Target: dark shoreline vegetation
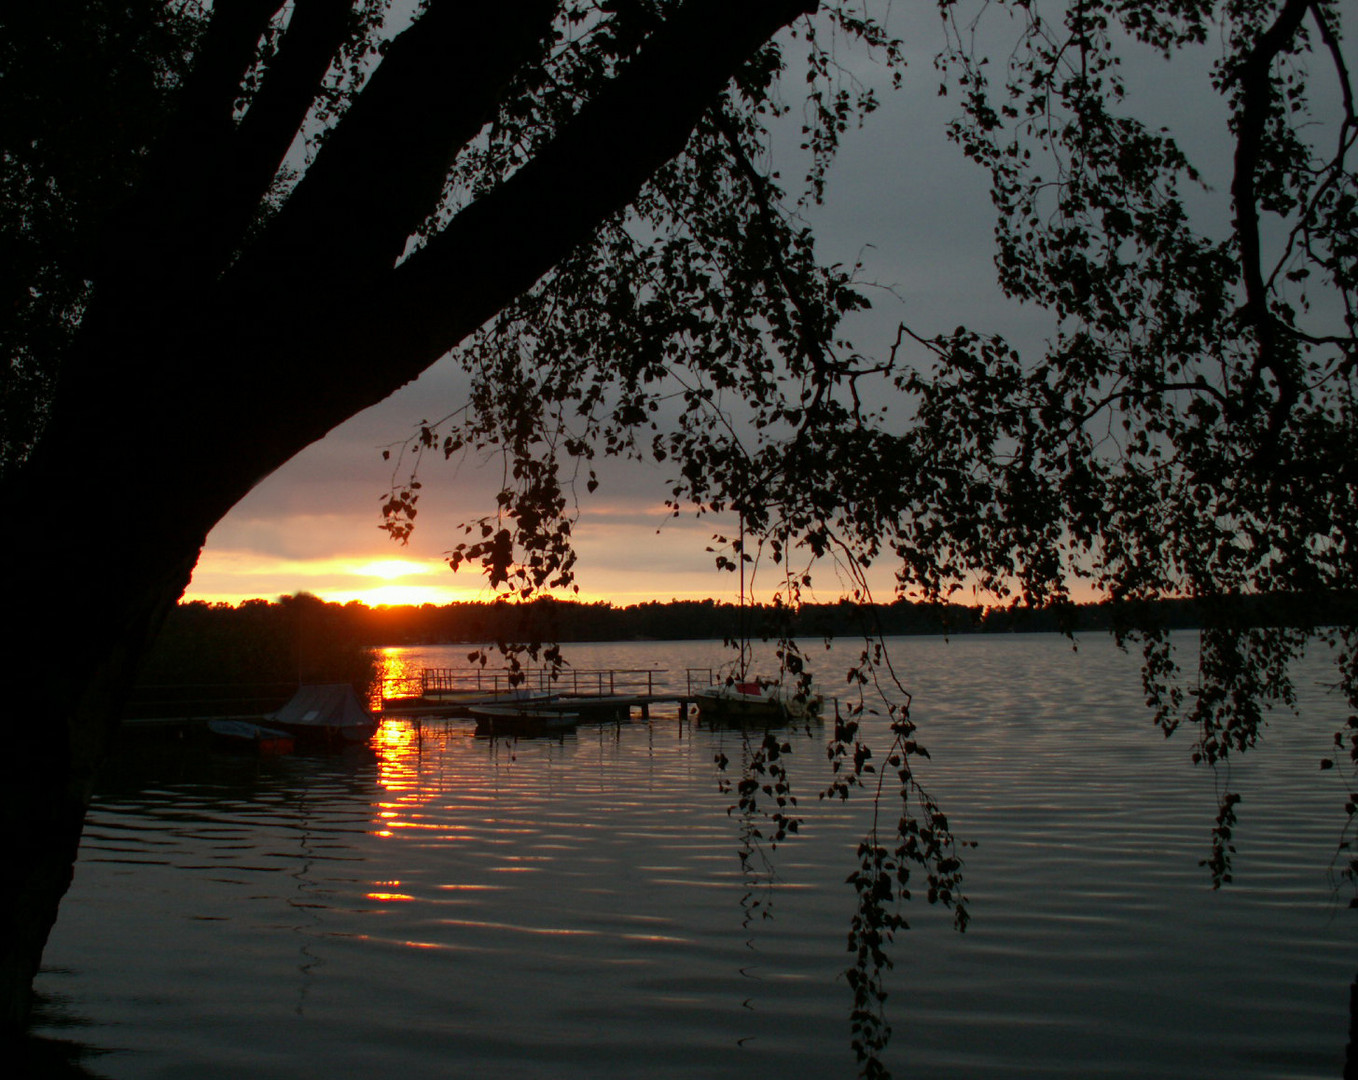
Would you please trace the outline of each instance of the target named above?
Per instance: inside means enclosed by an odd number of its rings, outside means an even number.
[[[263,712],[280,706],[299,683],[348,682],[369,693],[381,675],[375,649],[386,646],[464,643],[477,646],[498,642],[565,642],[767,639],[786,634],[809,642],[823,637],[850,638],[869,632],[886,636],[1001,633],[1110,632],[1134,612],[1110,603],[1069,605],[1041,609],[919,604],[907,601],[861,606],[848,601],[805,605],[796,610],[774,605],[741,605],[710,600],[650,602],[623,607],[543,598],[526,605],[474,602],[370,607],[360,602],[330,603],[304,593],[271,601],[253,599],[234,605],[196,601],[179,604],[169,618],[138,678],[128,715],[172,715],[188,704],[200,709],[206,700],[219,697],[224,711]],[[1341,622],[1358,602],[1354,593],[1244,597],[1233,606],[1232,618],[1240,626],[1320,626]],[[1168,630],[1195,629],[1205,625],[1201,607],[1190,599],[1174,599],[1149,605],[1157,621]]]

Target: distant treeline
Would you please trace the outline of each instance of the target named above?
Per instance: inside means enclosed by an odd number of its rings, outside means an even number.
[[[963,634],[1110,630],[1130,609],[1109,604],[1070,605],[1037,610],[918,604],[905,601],[867,606],[846,602],[789,608],[699,601],[652,602],[628,606],[543,599],[530,604],[478,603],[369,607],[359,602],[330,604],[306,593],[271,601],[251,600],[236,606],[198,602],[182,603],[172,612],[142,672],[128,712],[139,716],[178,715],[216,700],[216,712],[264,712],[282,705],[300,683],[351,682],[362,694],[374,686],[380,672],[374,649],[381,646],[447,643],[473,644],[650,640],[754,640],[787,634],[804,639],[857,636],[867,632],[886,635]],[[1247,597],[1209,611],[1190,600],[1161,600],[1142,610],[1168,629],[1194,629],[1224,616],[1247,625],[1322,625],[1353,622],[1358,595]]]
[[[888,635],[951,634],[1108,630],[1130,609],[1106,603],[1030,609],[920,604],[907,601],[863,606],[848,602],[806,605],[794,611],[780,606],[723,604],[711,600],[654,602],[625,606],[544,599],[525,605],[477,602],[371,607],[356,601],[339,605],[304,594],[273,601],[251,600],[235,606],[194,602],[179,605],[170,617],[151,664],[184,664],[191,655],[212,652],[218,666],[314,676],[353,665],[363,647],[416,644],[550,641],[573,642],[596,641],[762,638],[788,633],[801,637],[858,635],[866,630]],[[1311,625],[1352,621],[1358,597],[1351,595],[1246,597],[1231,602],[1232,621],[1255,625]],[[1193,600],[1163,600],[1143,608],[1168,629],[1196,628],[1221,616],[1218,607],[1208,612]]]
[[[169,616],[142,669],[124,714],[141,718],[195,715],[261,714],[279,708],[304,683],[346,682],[366,696],[381,676],[373,643],[360,636],[350,608],[324,602],[311,595],[282,596],[278,602],[248,601],[237,606],[196,602],[179,605]]]

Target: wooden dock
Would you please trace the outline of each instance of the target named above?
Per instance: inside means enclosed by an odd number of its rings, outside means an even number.
[[[423,669],[419,678],[383,686],[381,714],[389,716],[443,717],[471,716],[477,707],[502,707],[522,703],[524,707],[579,713],[583,719],[625,722],[635,717],[648,720],[653,706],[674,706],[685,719],[695,700],[691,692],[670,691],[664,688],[664,669],[610,669],[588,670],[568,668],[555,672],[545,668],[516,672],[470,668],[466,669]]]
[[[657,685],[667,673],[664,669],[587,669],[565,668],[555,671],[550,668],[525,669],[518,672],[473,667],[462,669],[436,668],[423,669],[418,681],[421,696],[430,698],[476,692],[507,693],[516,690],[599,696],[632,693],[657,694]]]

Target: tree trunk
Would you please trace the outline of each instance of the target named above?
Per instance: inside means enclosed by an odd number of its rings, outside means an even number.
[[[99,764],[111,739],[138,661],[186,585],[198,553],[195,547],[172,560],[167,553],[160,572],[135,584],[125,578],[115,591],[118,600],[105,604],[61,582],[84,579],[65,562],[10,564],[6,593],[14,600],[12,624],[22,635],[23,645],[12,645],[5,657],[6,688],[11,702],[10,749],[11,775],[0,789],[0,818],[7,847],[0,859],[0,1035],[12,1037],[22,1029],[29,1011],[32,985],[62,898],[71,882],[85,815]],[[96,522],[89,539],[98,544]],[[115,562],[108,573],[120,573]]]
[[[36,450],[0,487],[10,520],[0,540],[0,565],[13,626],[27,634],[26,652],[13,647],[0,663],[16,713],[10,728],[16,776],[0,790],[0,815],[10,847],[0,860],[0,1022],[11,1035],[25,1022],[34,976],[72,870],[97,769],[141,657],[187,583],[208,530],[261,479],[329,430],[414,378],[631,202],[657,166],[680,152],[695,125],[747,58],[780,27],[816,7],[814,0],[688,0],[645,43],[628,67],[507,182],[473,203],[421,252],[393,268],[406,230],[432,208],[418,204],[439,191],[443,161],[477,125],[532,42],[494,11],[420,20],[391,46],[396,69],[371,80],[367,104],[343,117],[315,163],[316,180],[300,185],[271,235],[249,233],[259,190],[288,144],[288,118],[305,112],[306,91],[343,28],[344,3],[310,3],[240,129],[231,124],[242,54],[279,3],[257,0],[251,5],[218,5],[183,106],[143,185],[93,261],[97,282]],[[491,81],[492,92],[448,82],[445,40],[475,53],[470,71]],[[441,89],[446,124],[411,122],[409,100]],[[384,180],[386,204],[354,216],[352,189]],[[345,162],[384,163],[402,153],[395,177],[364,178]],[[399,106],[406,120],[393,144],[390,112]],[[313,241],[331,233],[346,239],[337,251]],[[550,4],[535,1],[530,10],[545,20]]]

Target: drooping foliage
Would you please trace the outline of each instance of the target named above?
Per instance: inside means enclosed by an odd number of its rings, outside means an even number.
[[[1268,596],[1351,594],[1358,577],[1358,422],[1354,407],[1358,189],[1351,153],[1358,130],[1337,2],[966,3],[942,2],[941,82],[959,109],[949,135],[992,178],[998,283],[1011,298],[1051,313],[1046,347],[1022,350],[988,327],[903,326],[889,341],[848,340],[844,320],[870,303],[860,268],[822,264],[803,214],[822,195],[837,137],[874,110],[875,92],[837,64],[844,33],[875,52],[886,84],[906,56],[883,7],[872,22],[826,11],[792,40],[768,45],[637,198],[458,351],[476,383],[468,408],[422,431],[415,450],[504,450],[508,480],[495,513],[472,524],[450,562],[480,561],[492,581],[521,596],[571,583],[576,484],[594,490],[594,454],[636,455],[669,464],[671,508],[734,512],[743,528],[717,560],[733,570],[759,549],[782,568],[778,598],[794,606],[829,560],[854,575],[868,562],[895,558],[901,594],[938,601],[972,587],[999,603],[1060,606],[1088,588],[1112,605],[1121,639],[1141,644],[1146,698],[1162,731],[1191,730],[1193,760],[1216,765],[1256,744],[1273,712],[1293,704],[1288,664],[1307,647],[1331,647],[1350,711],[1358,707],[1358,645],[1353,618],[1298,629],[1269,627]],[[911,865],[928,869],[932,895],[953,900],[956,843],[911,769],[920,748],[907,713],[898,714],[891,760],[922,808],[908,807],[895,842],[866,844],[857,883],[870,902],[853,948],[869,957],[893,928],[880,900],[905,894]],[[1139,112],[1124,69],[1156,67],[1176,73],[1191,119],[1218,114],[1217,144],[1198,148]],[[1191,596],[1210,614],[1196,662],[1185,671],[1151,600]],[[1216,885],[1228,880],[1239,795],[1223,784],[1207,866]],[[798,118],[810,166],[797,184],[780,177],[767,147]],[[860,781],[872,760],[850,721],[831,750]],[[1351,715],[1323,767],[1358,761],[1358,718]],[[791,73],[812,88],[810,105],[780,97]],[[883,1036],[867,1011],[859,1031],[868,1060]],[[943,826],[937,845],[917,841],[932,819]],[[398,500],[389,525],[408,526]]]
[[[1293,704],[1288,665],[1315,636],[1331,645],[1351,709],[1358,700],[1354,625],[1311,626],[1310,633],[1259,628],[1242,611],[1259,596],[1351,590],[1357,578],[1354,378],[1358,181],[1351,156],[1358,120],[1342,51],[1337,3],[1071,4],[1044,17],[1036,5],[1010,4],[1020,36],[1001,79],[988,75],[954,6],[945,6],[952,41],[944,65],[961,90],[965,113],[951,131],[968,156],[989,169],[998,216],[996,266],[1006,292],[1054,312],[1057,328],[1043,355],[1022,359],[1003,340],[965,330],[927,342],[935,362],[900,380],[919,399],[919,430],[955,469],[981,513],[958,516],[954,496],[936,483],[925,487],[913,518],[932,526],[949,555],[979,569],[990,586],[1014,579],[1025,600],[1063,596],[1072,579],[1086,578],[1122,610],[1121,633],[1143,640],[1147,699],[1166,734],[1182,724],[1194,731],[1193,759],[1215,764],[1257,742],[1271,708]],[[1230,157],[1214,163],[1228,190],[1212,191],[1173,131],[1138,120],[1120,68],[1124,54],[1139,52],[1197,66],[1202,107],[1221,110]],[[1185,681],[1164,628],[1147,617],[1146,601],[1167,595],[1193,595],[1212,613],[1194,673]],[[1215,882],[1227,880],[1236,794],[1225,788],[1210,863]],[[1353,717],[1336,741],[1351,756],[1357,748]],[[1201,55],[1208,40],[1221,43],[1215,58]]]
[[[939,64],[961,111],[951,135],[993,177],[999,281],[1009,295],[1052,312],[1054,332],[1044,353],[1028,356],[984,328],[904,327],[895,342],[848,342],[840,336],[843,316],[869,305],[854,268],[821,265],[799,211],[820,195],[838,134],[873,110],[876,96],[837,67],[823,37],[853,32],[894,72],[904,48],[880,25],[833,12],[802,30],[810,49],[769,44],[639,197],[459,350],[476,379],[473,403],[442,428],[425,427],[420,442],[451,455],[471,446],[502,445],[512,463],[499,514],[452,557],[483,561],[493,580],[523,592],[570,583],[569,483],[597,452],[647,455],[673,466],[672,504],[738,512],[748,533],[784,555],[843,553],[859,561],[895,554],[903,590],[939,599],[973,583],[994,597],[1041,605],[1065,599],[1082,579],[1126,609],[1130,627],[1138,601],[1173,594],[1218,600],[1226,623],[1233,599],[1249,593],[1313,593],[1352,586],[1354,295],[1354,113],[1335,3],[1037,4],[998,4],[1011,18],[1000,28],[944,2],[946,45]],[[1143,63],[1158,56],[1202,71],[1202,108],[1220,108],[1234,153],[1229,192],[1212,192],[1173,132],[1137,119],[1119,71],[1126,53]],[[803,134],[812,162],[800,197],[771,171],[765,145],[790,108],[777,89],[791,65],[814,89]],[[544,120],[520,98],[468,168],[512,170],[514,151]],[[575,86],[555,72],[582,65],[576,51],[564,50],[536,109],[554,116]],[[625,35],[610,25],[577,43],[602,68]],[[997,77],[976,41],[1009,53]],[[1215,61],[1204,55],[1209,38],[1223,43]]]

